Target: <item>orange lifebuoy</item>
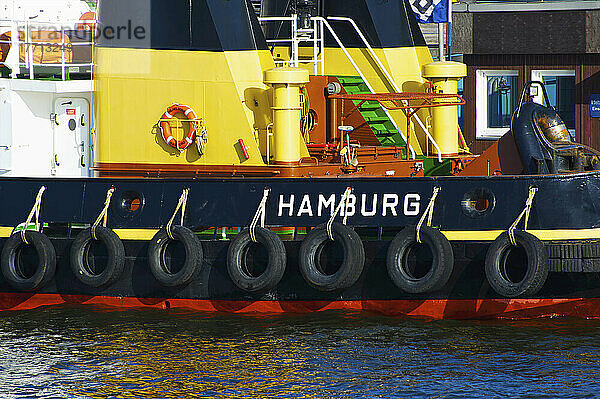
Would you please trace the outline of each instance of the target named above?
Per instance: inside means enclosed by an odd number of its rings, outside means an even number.
[[[162,120],[160,124],[161,128],[162,136],[166,143],[176,149],[183,150],[189,147],[193,143],[196,133],[196,121],[197,117],[194,111],[189,106],[180,104],[173,104],[167,108],[161,119]],[[185,115],[189,121],[190,119],[188,135],[179,141],[172,136],[170,123],[168,120],[172,119],[177,113],[181,113]]]

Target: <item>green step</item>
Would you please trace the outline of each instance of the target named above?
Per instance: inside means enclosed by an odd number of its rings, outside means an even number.
[[[375,103],[371,102],[365,102],[361,107],[361,109],[366,110],[382,110],[380,105],[376,101]]]
[[[397,132],[395,131],[385,130],[377,129],[373,129],[374,133],[379,137],[389,138],[397,134]]]
[[[369,124],[374,123],[380,123],[389,122],[389,119],[386,117],[375,116],[375,117],[366,116],[362,115]]]
[[[362,111],[361,113],[363,117],[368,118],[386,118],[385,120],[387,120],[387,118],[386,116],[373,111],[364,111],[360,110]]]
[[[361,77],[357,76],[338,76],[338,80],[343,84],[364,84],[364,82]]]
[[[363,106],[360,107],[361,113],[363,112],[367,114],[368,115],[386,116],[385,112],[381,108],[378,104],[377,108],[370,106],[364,107],[364,103]]]

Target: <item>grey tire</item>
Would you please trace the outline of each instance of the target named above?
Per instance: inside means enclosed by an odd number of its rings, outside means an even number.
[[[421,245],[416,240],[416,226],[408,226],[399,232],[391,242],[388,250],[386,263],[388,274],[397,287],[405,292],[416,294],[436,291],[444,287],[451,276],[454,265],[453,251],[451,245],[444,235],[436,229],[424,225],[420,230]],[[409,258],[412,250],[419,245],[427,246],[432,256],[426,272],[421,276],[416,273],[409,264]]]
[[[515,265],[513,259],[513,264],[509,265],[509,255],[515,248],[510,242],[507,232],[502,233],[489,247],[486,255],[485,268],[486,277],[491,287],[501,296],[508,298],[525,297],[537,294],[541,289],[546,281],[549,271],[549,263],[547,253],[543,244],[538,238],[527,232],[515,230],[515,239],[518,246],[524,251],[525,257],[523,260],[525,263],[521,265]],[[509,275],[508,266],[514,267],[519,266],[524,267],[525,271],[523,278],[519,281],[512,281]]]

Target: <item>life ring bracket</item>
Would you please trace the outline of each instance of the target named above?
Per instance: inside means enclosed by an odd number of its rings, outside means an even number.
[[[208,139],[206,124],[203,118],[198,118],[194,110],[190,106],[175,103],[170,105],[159,120],[158,125],[160,128],[163,140],[170,146],[182,152],[186,149],[195,141],[200,155],[204,155]],[[177,113],[185,115],[186,119],[176,118]],[[189,125],[188,132],[184,137],[185,132],[184,128],[186,124]],[[179,137],[183,137],[180,141]]]

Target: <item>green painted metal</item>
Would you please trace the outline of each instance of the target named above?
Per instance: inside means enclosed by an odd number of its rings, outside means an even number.
[[[444,160],[440,163],[437,158],[431,158],[423,157],[424,165],[424,172],[425,176],[446,176],[451,175],[452,168],[452,164],[451,160]]]
[[[366,101],[359,107],[359,111],[371,129],[382,145],[387,146],[405,146],[406,144],[402,137],[394,127],[392,123],[379,103],[372,101]],[[370,92],[364,81],[359,76],[337,76],[340,83],[348,94],[366,94]],[[354,101],[356,105],[360,101]]]

